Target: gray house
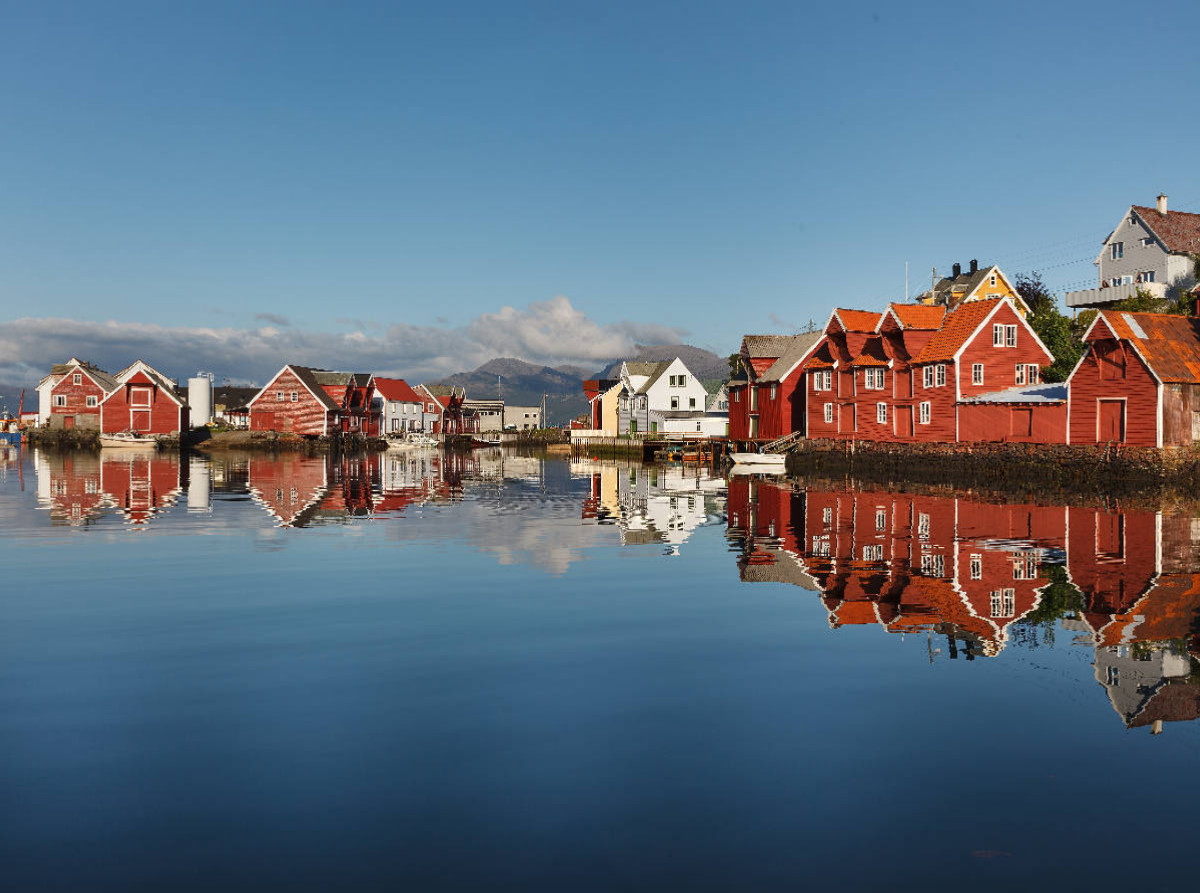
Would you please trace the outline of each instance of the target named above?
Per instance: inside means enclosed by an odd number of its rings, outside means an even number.
[[[1133,296],[1140,288],[1157,297],[1166,297],[1169,290],[1178,286],[1188,290],[1196,285],[1195,257],[1200,255],[1200,214],[1168,210],[1167,195],[1159,194],[1155,207],[1131,206],[1104,242],[1095,263],[1098,269],[1098,288],[1066,293],[1067,307],[1098,307]]]

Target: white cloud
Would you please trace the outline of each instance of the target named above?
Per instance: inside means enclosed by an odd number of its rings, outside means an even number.
[[[480,315],[462,328],[393,324],[378,335],[359,330],[348,333],[309,332],[272,325],[249,329],[184,326],[169,327],[145,323],[113,321],[97,323],[69,319],[24,318],[0,324],[0,342],[9,345],[0,357],[0,381],[33,383],[45,375],[51,364],[76,356],[113,371],[140,357],[168,374],[183,378],[199,370],[213,371],[218,380],[262,382],[286,362],[404,376],[420,381],[472,369],[494,356],[509,356],[550,365],[573,363],[587,366],[628,353],[635,343],[678,342],[685,332],[661,325],[627,322],[601,325],[573,306],[566,297],[558,297],[520,309],[505,307],[496,313]]]

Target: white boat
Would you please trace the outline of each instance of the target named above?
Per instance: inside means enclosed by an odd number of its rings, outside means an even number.
[[[133,432],[121,432],[117,433],[101,433],[99,437],[101,447],[120,448],[157,448],[158,442],[154,436],[140,435]]]
[[[438,443],[434,438],[422,433],[416,433],[401,437],[389,438],[387,443],[388,449],[400,450],[425,449],[436,447]]]
[[[730,454],[734,464],[733,471],[737,473],[754,473],[781,474],[785,472],[786,454],[736,452]]]

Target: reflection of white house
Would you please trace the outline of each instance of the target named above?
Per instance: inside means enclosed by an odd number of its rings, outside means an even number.
[[[1178,653],[1170,646],[1140,643],[1136,645],[1097,647],[1094,665],[1096,680],[1106,691],[1113,707],[1128,726],[1139,725],[1138,717],[1163,688],[1167,687],[1172,679],[1184,680],[1191,673],[1191,663],[1187,655]]]
[[[679,357],[670,361],[658,362],[628,361],[622,364],[619,376],[622,388],[618,401],[618,433],[635,435],[662,434],[701,436],[720,436],[726,432],[722,423],[718,429],[715,412],[709,412],[711,394],[697,377],[693,375]]]
[[[1167,195],[1159,194],[1155,207],[1130,206],[1114,229],[1104,241],[1095,262],[1098,269],[1098,288],[1066,293],[1067,307],[1101,306],[1133,296],[1140,288],[1157,297],[1164,297],[1173,286],[1189,288],[1196,284],[1194,255],[1200,255],[1200,214],[1170,211],[1167,205]]]
[[[623,545],[665,544],[673,554],[698,528],[709,523],[721,523],[725,509],[725,484],[723,479],[697,474],[697,470],[678,467],[631,466],[612,470],[616,473],[616,487],[619,512],[617,518]]]

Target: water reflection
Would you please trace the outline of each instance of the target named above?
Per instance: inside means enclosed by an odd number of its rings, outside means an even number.
[[[818,593],[832,628],[872,624],[892,633],[926,632],[930,637],[929,659],[995,657],[1013,641],[1027,646],[1053,640],[1055,628],[1075,633],[1074,643],[1094,649],[1096,678],[1127,726],[1161,730],[1164,721],[1200,718],[1200,680],[1195,656],[1200,652],[1200,563],[1197,519],[1151,511],[992,503],[969,498],[782,485],[751,478],[734,478],[729,485],[729,538],[737,550],[742,581],[790,583]],[[932,635],[943,641],[934,649]]]
[[[832,486],[779,484],[749,476],[726,480],[695,467],[554,461],[499,453],[394,452],[330,456],[247,454],[183,457],[170,453],[32,453],[37,502],[54,527],[118,526],[138,530],[187,524],[208,531],[250,526],[294,529],[388,521],[385,537],[394,543],[462,541],[500,565],[526,565],[557,577],[600,549],[631,548],[678,558],[703,528],[722,527],[742,582],[787,584],[813,592],[832,630],[872,626],[894,634],[921,634],[924,658],[933,661],[997,658],[1014,646],[1022,651],[1063,643],[1089,649],[1095,678],[1124,725],[1161,731],[1164,723],[1200,718],[1200,572],[1200,519],[1140,509],[1061,506]],[[25,474],[17,451],[0,454],[4,493],[25,488]]]

